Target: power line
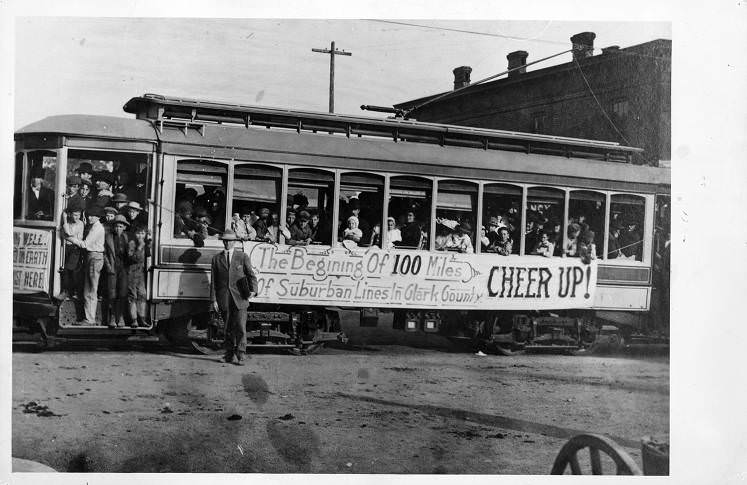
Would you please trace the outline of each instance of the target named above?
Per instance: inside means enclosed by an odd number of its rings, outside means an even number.
[[[409,23],[405,22],[383,20],[379,19],[367,19],[368,21],[375,22],[399,25],[440,30],[486,36],[502,38],[513,40],[526,41],[532,41],[553,44],[565,45],[568,43],[541,39],[511,36],[500,34],[490,33],[468,30],[433,26]]]
[[[424,102],[419,105],[408,110],[407,114],[448,96],[451,96],[457,93],[511,72],[518,70],[525,69],[529,66],[536,64],[567,53],[572,51],[574,49],[569,49],[564,51],[518,66],[480,80],[465,86],[444,93]]]
[[[610,124],[620,137],[625,141],[626,145],[630,146],[630,143],[627,139],[617,127],[609,116],[594,92],[591,87],[590,84],[577,60],[574,57],[573,61],[576,65],[589,91],[593,97],[597,104],[599,108],[602,112]]]

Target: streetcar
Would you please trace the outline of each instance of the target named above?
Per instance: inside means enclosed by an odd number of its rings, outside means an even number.
[[[460,342],[505,352],[527,349],[577,349],[589,344],[603,325],[613,325],[629,338],[650,327],[656,264],[668,227],[670,169],[632,164],[637,149],[610,142],[418,122],[241,105],[147,94],[129,99],[123,108],[130,118],[87,115],[52,115],[15,132],[13,311],[14,342],[33,341],[43,346],[61,342],[195,342],[204,347],[220,345],[221,331],[209,304],[210,259],[223,248],[219,234],[240,224],[254,234],[243,241],[260,285],[247,317],[249,346],[311,350],[326,342],[432,344]],[[82,320],[80,286],[69,282],[85,275],[85,256],[77,266],[68,264],[71,247],[62,228],[72,198],[86,197],[90,208],[100,181],[109,182],[119,201],[140,208],[138,218],[147,228],[150,251],[144,265],[147,314],[140,324],[107,325],[101,288],[96,321]],[[298,241],[289,229],[306,223],[313,236]],[[585,258],[575,254],[584,236]]]

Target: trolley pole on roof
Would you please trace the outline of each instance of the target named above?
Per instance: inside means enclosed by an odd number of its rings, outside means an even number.
[[[330,49],[322,49],[312,48],[313,52],[321,53],[330,54],[330,74],[329,97],[329,112],[334,114],[334,82],[335,60],[335,55],[351,56],[353,53],[337,50],[336,50],[334,41],[332,40]]]

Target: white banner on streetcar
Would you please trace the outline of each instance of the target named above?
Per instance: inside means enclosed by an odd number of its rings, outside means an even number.
[[[26,228],[18,228],[14,227],[13,238],[13,292],[22,293],[49,292],[48,279],[50,268],[50,260],[52,239],[50,230],[45,230]]]
[[[293,304],[318,304],[338,306],[398,307],[460,309],[496,309],[519,310],[587,308],[593,305],[597,271],[596,262],[584,264],[577,258],[546,258],[539,256],[502,256],[494,254],[470,254],[398,250],[388,251],[375,248],[357,248],[351,251],[341,247],[328,249],[314,246],[277,246],[265,243],[247,243],[245,247],[258,277],[258,295],[254,301]]]

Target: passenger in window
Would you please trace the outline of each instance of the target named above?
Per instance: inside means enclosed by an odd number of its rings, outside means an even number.
[[[312,230],[312,242],[320,244],[331,244],[331,227],[327,224],[326,219],[322,221],[322,219],[317,211],[311,211],[311,217],[310,226]]]
[[[120,213],[124,213],[124,209],[129,201],[126,194],[119,192],[113,195],[110,202],[112,206],[116,208]]]
[[[489,218],[488,227],[488,231],[486,235],[489,241],[488,246],[492,244],[498,239],[499,231],[500,227],[506,227],[502,223],[500,217],[494,217]]]
[[[211,238],[217,238],[220,233],[213,225],[213,220],[210,216],[207,210],[203,207],[198,207],[195,213],[195,219],[198,225],[200,234],[204,239]]]
[[[480,231],[480,239],[479,237],[480,242],[481,252],[487,252],[488,248],[490,245],[490,240],[487,235],[487,231],[485,227],[486,226],[481,226]]]
[[[66,177],[66,187],[65,198],[69,199],[73,197],[78,194],[78,190],[80,185],[80,177],[75,175],[71,175]]]
[[[509,232],[507,227],[501,227],[498,233],[498,237],[495,241],[489,248],[489,252],[493,252],[505,256],[509,256],[512,252],[513,242],[510,237]]]
[[[286,224],[289,231],[290,227],[295,225],[296,223],[296,212],[293,210],[288,210],[286,216]]]
[[[76,239],[81,241],[84,236],[84,229],[85,225],[81,218],[82,216],[82,208],[79,202],[70,202],[65,210],[66,215],[62,227],[62,236],[65,243],[65,254],[64,269],[62,277],[62,286],[63,290],[60,299],[65,299],[71,296],[77,299],[81,297],[83,288],[83,282],[82,278],[85,253],[82,249],[75,245],[72,241]]]
[[[359,220],[356,216],[352,215],[347,219],[347,226],[344,230],[342,236],[342,241],[353,241],[356,245],[359,244],[363,236],[363,232],[359,227]]]
[[[94,200],[94,204],[104,207],[109,206],[114,193],[111,192],[111,187],[113,184],[113,174],[105,171],[97,174],[95,178],[95,182],[97,191]]]
[[[111,206],[106,206],[108,207],[104,207],[104,219],[102,223],[107,231],[107,232],[111,232],[114,228],[114,223],[115,217],[120,213],[117,209]],[[99,204],[94,203],[95,206]]]
[[[622,256],[620,240],[620,227],[616,225],[610,227],[610,231],[608,237],[608,248],[607,259],[614,259],[618,258]]]
[[[287,243],[291,245],[307,245],[311,243],[312,239],[312,232],[309,224],[310,216],[307,211],[302,210],[298,215],[297,222],[291,226],[289,230],[290,234],[290,238],[288,239]]]
[[[414,211],[411,210],[406,212],[406,224],[401,231],[402,239],[399,244],[395,243],[397,247],[419,248],[422,236],[421,227],[416,221],[415,215]]]
[[[443,220],[439,218],[437,221],[435,238],[434,241],[434,246],[435,250],[440,251],[445,251],[452,247],[453,247],[453,232],[451,228],[447,225],[443,224]]]
[[[177,205],[177,211],[175,215],[174,234],[175,237],[192,239],[196,247],[203,247],[205,237],[203,236],[202,229],[199,223],[193,219],[193,208],[192,204],[184,200]]]
[[[279,242],[280,229],[279,216],[276,212],[272,212],[270,216],[271,224],[267,227],[268,235],[270,242]]]
[[[130,227],[140,226],[147,227],[148,216],[146,211],[143,210],[142,206],[137,201],[131,201],[123,208],[123,212],[127,218],[131,226]]]
[[[450,248],[459,252],[470,254],[474,253],[474,247],[473,247],[470,235],[472,228],[468,222],[461,222],[456,225],[452,238],[451,246]]]
[[[40,168],[38,169],[32,169],[30,176],[31,180],[30,189],[28,195],[28,203],[27,207],[29,219],[44,220],[52,220],[55,196],[52,190],[44,186],[45,170]]]
[[[92,165],[88,162],[82,162],[75,171],[81,180],[82,181],[84,180],[89,182],[92,187],[93,183],[93,169]]]
[[[77,195],[74,195],[69,199],[68,204],[75,203],[79,204],[83,211],[85,213],[88,206],[92,204],[92,198],[91,191],[92,185],[90,181],[86,180],[81,180],[79,186]]]
[[[577,256],[578,239],[581,232],[581,227],[576,223],[569,223],[567,233],[568,240],[565,247],[565,255],[571,257]]]
[[[272,219],[270,213],[270,209],[266,207],[260,207],[258,219],[254,222],[253,227],[256,233],[255,240],[267,242],[277,242],[277,226],[272,230]]]
[[[308,208],[308,203],[309,205],[308,199],[303,193],[299,192],[294,194],[292,198],[292,209],[297,213]]]
[[[150,256],[150,242],[147,238],[147,230],[145,226],[137,225],[132,230],[134,238],[130,240],[128,244],[127,261],[127,299],[131,327],[144,327],[148,326],[146,308],[145,266],[146,258]]]
[[[387,219],[387,237],[386,249],[392,249],[398,243],[402,241],[402,235],[400,229],[396,227],[395,219],[390,216]]]
[[[555,245],[551,240],[549,235],[547,231],[542,231],[540,234],[540,239],[539,243],[535,246],[531,252],[531,254],[536,255],[547,257],[553,257],[555,250]]]
[[[233,230],[239,240],[247,240],[248,236],[247,226],[245,221],[241,217],[240,212],[233,212],[230,224],[231,230]]]
[[[627,229],[622,232],[620,239],[621,250],[624,256],[630,259],[641,260],[642,248],[642,238],[640,233],[637,228],[637,223],[633,220],[627,220],[626,225]]]
[[[348,205],[349,216],[354,216],[358,221],[358,227],[362,234],[362,240],[366,241],[370,240],[372,231],[371,225],[363,218],[362,218],[360,214],[361,210],[359,198],[351,198]],[[345,228],[341,228],[341,232],[344,232]],[[349,221],[349,218],[345,221]]]
[[[596,247],[594,243],[594,232],[590,230],[585,230],[578,239],[577,250],[577,256],[580,257],[584,264],[589,264],[591,260],[596,259]]]

